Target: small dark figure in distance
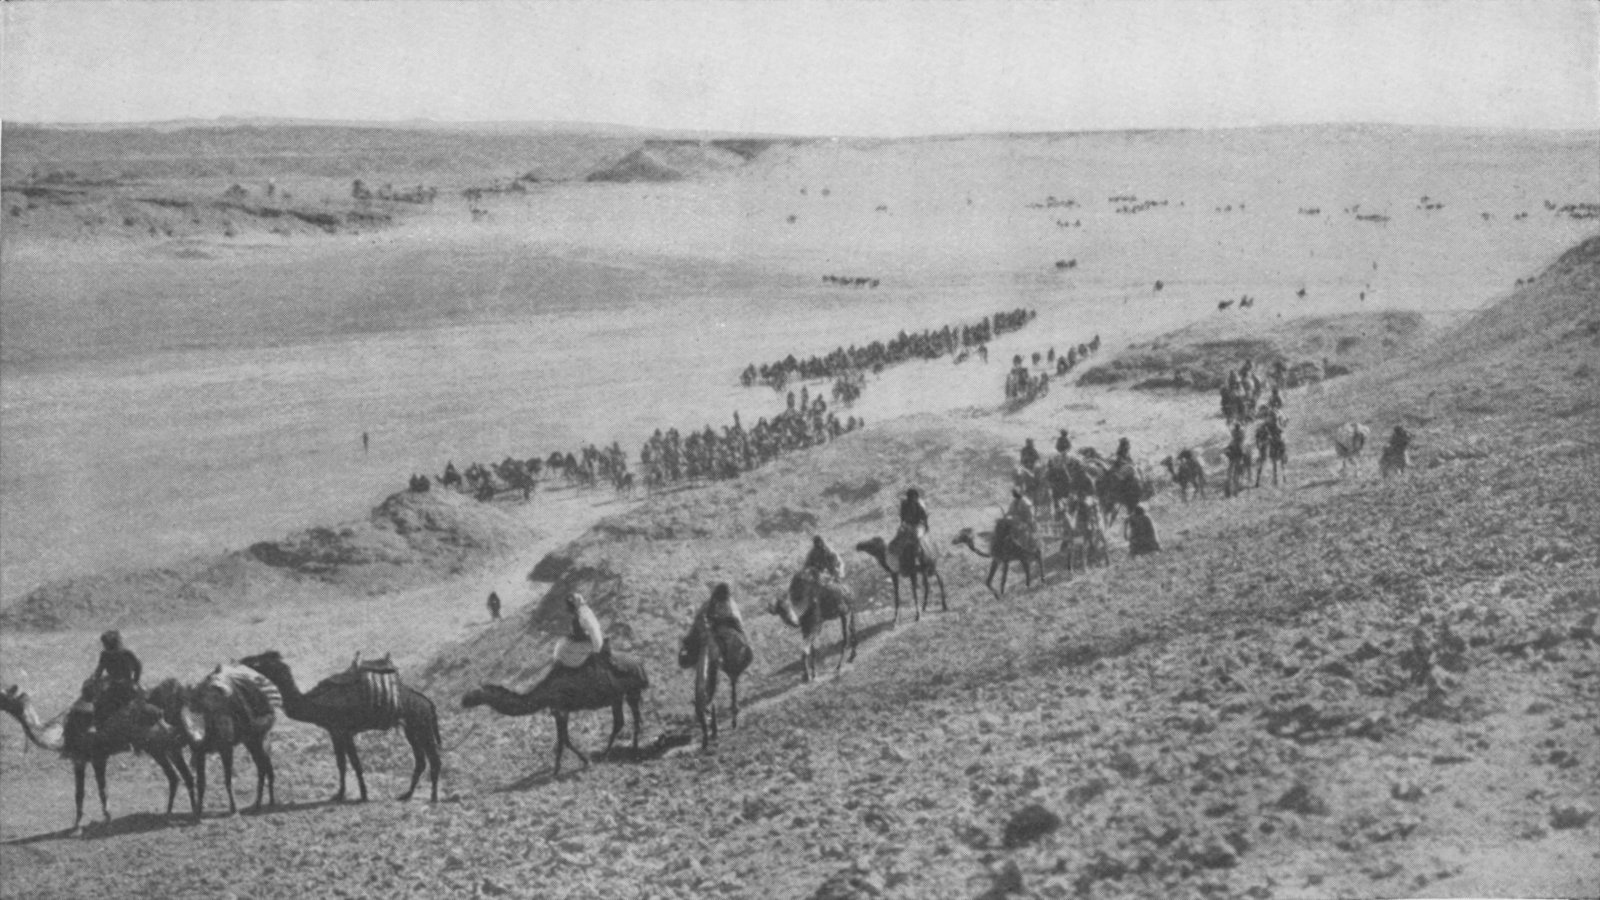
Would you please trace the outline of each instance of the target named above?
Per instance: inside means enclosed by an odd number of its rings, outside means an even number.
[[[496,592],[492,591],[488,594],[487,602],[487,606],[491,619],[497,621],[501,619],[501,613],[502,605],[501,600]]]

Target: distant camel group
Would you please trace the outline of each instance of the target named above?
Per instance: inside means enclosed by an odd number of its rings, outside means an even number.
[[[848,277],[832,275],[823,275],[822,279],[824,283],[838,286],[876,288],[880,286],[880,279],[871,277]]]
[[[910,333],[903,331],[888,341],[875,341],[863,347],[838,348],[823,357],[812,356],[802,360],[790,355],[781,360],[761,365],[749,364],[740,375],[740,383],[747,388],[761,383],[781,392],[791,381],[833,378],[854,372],[870,371],[877,373],[889,366],[917,359],[930,360],[957,353],[964,348],[977,348],[1002,335],[1021,328],[1035,317],[1034,310],[1019,309],[997,313],[971,325]]]

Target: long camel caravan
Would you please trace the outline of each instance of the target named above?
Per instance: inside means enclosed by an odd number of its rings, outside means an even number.
[[[672,4],[349,4],[141,4],[90,16],[54,4],[7,4],[0,125],[0,689],[0,850],[0,898],[200,897],[965,898],[1592,896],[1600,882],[1600,743],[1593,741],[1600,579],[1600,106],[1600,4],[1139,3],[733,4],[683,0]]]

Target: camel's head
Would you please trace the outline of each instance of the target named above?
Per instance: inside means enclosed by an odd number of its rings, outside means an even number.
[[[792,596],[798,588],[798,583],[804,576],[798,573],[791,582],[789,591],[778,596],[768,610],[769,613],[777,616],[786,624],[792,627],[799,627],[800,623],[798,614],[796,612]]]
[[[855,544],[853,549],[881,560],[885,558],[887,553],[887,543],[882,537],[874,537]]]
[[[28,694],[20,689],[18,685],[13,684],[0,693],[0,710],[12,716],[24,724],[28,724],[28,714],[32,712],[31,700]]]
[[[275,650],[270,650],[260,654],[242,658],[238,663],[255,670],[271,680],[275,680],[281,676],[288,677],[290,670],[279,652]]]
[[[1161,460],[1160,464],[1175,476],[1176,474],[1176,463],[1174,457],[1170,455]]]

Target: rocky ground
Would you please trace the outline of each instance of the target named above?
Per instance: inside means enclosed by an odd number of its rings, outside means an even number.
[[[862,653],[835,678],[832,643],[819,682],[800,685],[794,637],[762,612],[816,530],[845,543],[889,531],[899,490],[914,482],[933,498],[936,535],[992,520],[1009,472],[1014,424],[989,416],[892,422],[728,484],[663,496],[609,519],[539,564],[534,575],[555,581],[543,602],[441,653],[411,675],[445,710],[446,775],[439,804],[392,802],[410,756],[397,737],[362,739],[376,796],[370,804],[326,804],[333,773],[326,737],[286,721],[275,739],[283,805],[264,814],[190,821],[127,811],[79,841],[52,833],[0,846],[5,896],[1028,897],[1197,896],[1593,896],[1600,893],[1600,741],[1600,412],[1594,382],[1600,351],[1600,238],[1571,251],[1534,285],[1405,359],[1293,397],[1290,482],[1229,501],[1155,499],[1165,552],[1131,561],[1116,541],[1111,567],[1068,577],[1053,560],[1048,584],[994,598],[982,587],[983,560],[951,554],[941,563],[951,608],[891,626],[887,587],[860,554],[851,554],[852,581],[864,597]],[[619,647],[643,657],[652,675],[643,748],[552,774],[550,722],[457,709],[459,694],[483,679],[519,685],[536,676],[554,628],[553,605],[571,589],[589,594]],[[688,743],[688,683],[671,658],[688,611],[716,580],[734,585],[759,656],[739,726],[708,753]],[[1418,437],[1411,471],[1380,481],[1373,448],[1363,472],[1341,480],[1311,437],[1355,416],[1372,426],[1376,446],[1400,422]],[[580,714],[574,739],[592,750],[604,744],[604,714]]]

